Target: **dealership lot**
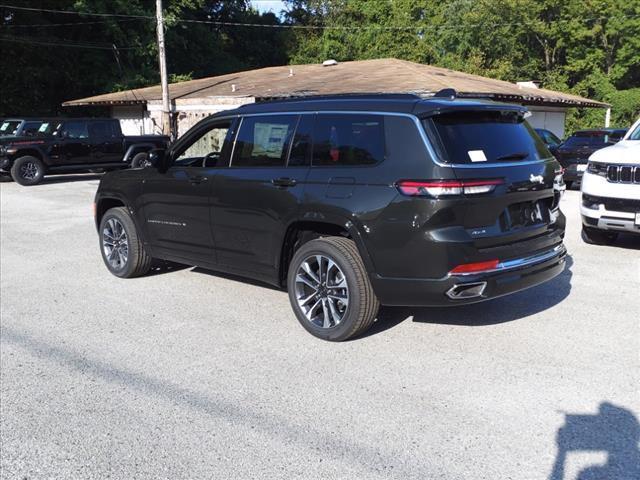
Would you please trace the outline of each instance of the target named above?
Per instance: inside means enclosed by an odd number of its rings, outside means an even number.
[[[284,291],[195,268],[165,265],[148,277],[123,281],[107,273],[100,257],[90,206],[100,177],[82,175],[47,178],[43,184],[28,189],[13,183],[0,183],[1,249],[1,465],[3,478],[405,478],[497,479],[572,478],[589,466],[604,465],[622,479],[636,468],[640,410],[638,395],[640,331],[640,239],[623,235],[614,246],[589,246],[580,239],[579,191],[568,191],[561,205],[568,219],[566,244],[569,251],[567,271],[549,283],[508,297],[457,309],[383,308],[376,326],[365,337],[339,344],[317,341],[298,325]]]

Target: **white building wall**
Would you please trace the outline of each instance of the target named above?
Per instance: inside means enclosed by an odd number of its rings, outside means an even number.
[[[154,133],[152,121],[149,117],[149,112],[147,112],[144,105],[135,105],[131,106],[113,106],[111,109],[111,116],[120,120],[121,129],[124,135],[142,135]]]
[[[566,109],[553,107],[545,107],[527,106],[532,115],[526,120],[535,128],[547,129],[552,132],[560,138],[564,138],[565,134],[565,125]]]
[[[242,105],[255,102],[255,97],[210,97],[212,98],[184,99],[178,99],[174,101],[173,110],[177,116],[177,138],[181,136],[193,126],[201,120],[215,113],[226,110],[234,109]],[[157,133],[161,133],[161,127],[162,103],[159,101],[152,101],[147,103],[147,113],[149,118],[155,129],[159,129]]]

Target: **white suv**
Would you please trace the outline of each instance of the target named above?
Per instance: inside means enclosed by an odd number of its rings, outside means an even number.
[[[583,226],[583,238],[590,243],[609,243],[615,240],[619,232],[624,232],[640,234],[640,118],[629,130],[623,139],[615,145],[594,152],[589,158],[588,166],[582,181],[582,195],[581,210]]]

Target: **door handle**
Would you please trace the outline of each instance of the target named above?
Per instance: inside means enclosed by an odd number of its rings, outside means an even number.
[[[286,188],[295,186],[298,182],[294,179],[289,178],[285,177],[281,177],[281,178],[272,179],[271,183],[276,186]]]
[[[190,183],[195,184],[199,184],[208,180],[208,177],[202,176],[190,176],[189,179]]]

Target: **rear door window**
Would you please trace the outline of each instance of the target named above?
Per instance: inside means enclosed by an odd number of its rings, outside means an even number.
[[[528,161],[544,159],[552,156],[543,142],[531,127],[518,112],[495,112],[487,111],[471,112],[467,111],[436,115],[423,120],[423,126],[440,160],[446,163],[465,164],[480,162]]]
[[[284,167],[288,155],[290,143],[298,120],[297,115],[275,115],[267,116],[244,117],[237,136],[231,166],[236,167]]]
[[[372,165],[383,161],[385,157],[385,146],[384,117],[380,115],[352,114],[318,114],[314,130],[313,166],[355,166]]]
[[[88,133],[87,122],[79,121],[77,122],[68,122],[64,124],[64,130],[66,133],[68,138],[73,139],[84,139],[88,138]]]

